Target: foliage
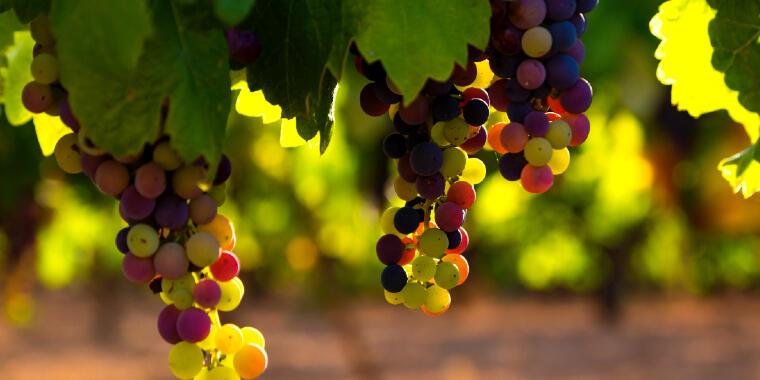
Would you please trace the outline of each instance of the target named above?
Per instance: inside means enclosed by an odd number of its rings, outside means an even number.
[[[760,56],[760,47],[757,43],[758,22],[752,10],[758,8],[755,1],[716,1],[694,0],[670,0],[661,5],[659,13],[651,20],[650,27],[653,34],[663,40],[656,52],[656,57],[661,60],[657,74],[662,83],[673,85],[672,102],[695,117],[724,108],[732,118],[743,125],[753,143],[760,137],[760,117],[757,113],[760,109],[754,94],[757,65],[751,66],[755,56]],[[760,190],[760,167],[754,156],[754,146],[721,162],[719,167],[724,177],[736,191],[741,191],[746,198]]]

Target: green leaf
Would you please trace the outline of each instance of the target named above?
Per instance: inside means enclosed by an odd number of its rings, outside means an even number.
[[[61,82],[69,92],[69,102],[85,133],[98,146],[115,155],[124,155],[138,152],[145,143],[156,138],[159,129],[160,107],[165,91],[163,68],[155,65],[162,63],[146,53],[141,60],[142,45],[152,31],[150,14],[144,1],[118,0],[103,2],[96,0],[68,0],[55,2],[51,11],[51,26],[57,38]]]
[[[23,23],[28,23],[34,19],[39,14],[50,10],[51,0],[12,0],[14,5],[14,10],[19,20]]]
[[[320,136],[320,149],[323,154],[326,149],[330,140],[332,127],[334,122],[333,109],[335,93],[337,82],[333,76],[328,74],[323,78],[325,81],[318,98],[309,98],[309,114],[297,117],[296,126],[298,133],[303,139],[308,141],[315,137],[319,132]]]
[[[328,69],[334,77],[340,80],[342,76],[342,72],[346,59],[349,55],[349,48],[351,40],[354,38],[361,13],[360,7],[357,7],[355,2],[348,0],[341,1],[340,17],[336,17],[333,23],[337,25],[339,31],[335,36],[331,50],[326,64]]]
[[[340,15],[340,4],[332,1],[306,0],[259,0],[255,4],[250,16],[241,27],[251,30],[261,38],[263,48],[260,58],[248,67],[248,81],[251,91],[262,89],[268,102],[282,107],[282,116],[288,118],[307,114],[309,105],[307,99],[320,96],[325,65],[333,47],[334,40],[341,32],[340,25],[333,21]]]
[[[0,13],[0,52],[4,52],[7,47],[13,45],[14,41],[13,32],[25,29],[25,26],[19,22],[15,16],[10,12]]]
[[[760,112],[760,76],[756,70],[760,65],[760,45],[757,40],[760,35],[760,4],[754,0],[709,0],[710,5],[717,10],[717,14],[709,26],[709,34],[714,51],[712,59],[713,66],[718,70],[725,73],[725,81],[729,88],[739,91],[739,102],[750,111]]]
[[[219,20],[227,27],[232,27],[239,24],[250,12],[255,0],[214,0],[213,5],[214,13]]]
[[[423,87],[428,77],[442,81],[451,75],[455,62],[463,66],[467,64],[468,43],[484,50],[489,40],[491,8],[488,0],[372,0],[363,3],[361,25],[356,36],[356,40],[359,50],[369,62],[381,60],[389,76],[403,93],[411,96],[406,97],[410,102]]]
[[[13,0],[0,0],[0,12],[5,12],[9,10],[13,7]]]
[[[21,99],[21,95],[24,87],[33,79],[29,68],[32,60],[32,53],[34,42],[28,31],[18,31],[14,33],[14,45],[5,52],[5,57],[8,64],[7,68],[3,69],[4,84],[4,88],[2,92],[2,102],[5,103],[5,114],[10,124],[17,126],[23,125],[31,119],[32,115],[23,105]]]
[[[220,156],[230,99],[229,91],[230,85],[227,49],[222,32],[217,29],[200,29],[195,21],[204,19],[206,10],[202,5],[180,7],[166,1],[152,2],[150,12],[142,1],[125,0],[102,2],[91,0],[71,0],[55,3],[51,18],[58,40],[62,82],[69,92],[72,109],[86,133],[98,146],[115,155],[123,155],[139,151],[145,143],[153,141],[159,136],[162,104],[168,99],[169,109],[163,130],[172,137],[172,145],[186,161],[193,161],[202,154],[214,168]]]
[[[718,168],[721,172],[723,177],[727,180],[735,192],[741,191],[744,197],[747,198],[760,190],[760,149],[758,146],[759,141],[757,141],[742,152],[721,161]]]

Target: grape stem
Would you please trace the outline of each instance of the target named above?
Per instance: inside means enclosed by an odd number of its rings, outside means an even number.
[[[424,219],[423,230],[427,230],[429,228],[430,216],[431,207],[433,203],[434,202],[430,200],[426,200],[423,206],[424,214]]]

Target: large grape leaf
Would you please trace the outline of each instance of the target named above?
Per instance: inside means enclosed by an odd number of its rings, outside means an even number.
[[[717,14],[705,0],[671,0],[662,4],[650,23],[650,28],[653,34],[662,40],[655,54],[660,61],[656,75],[662,83],[672,85],[671,99],[674,105],[695,117],[718,110],[726,109],[731,118],[743,125],[751,141],[756,141],[760,135],[760,116],[744,107],[739,100],[739,92],[731,89],[726,84],[727,77],[714,67],[713,49],[708,27]],[[744,196],[748,197],[760,189],[760,170],[753,168],[757,165],[754,146],[740,153],[719,163],[719,170],[735,191],[742,191]]]
[[[50,9],[51,0],[12,0],[15,12],[19,20],[24,23],[27,23],[34,19],[39,13],[46,12]]]
[[[465,67],[467,61],[468,43],[484,50],[489,40],[491,7],[488,0],[372,0],[363,3],[361,23],[356,36],[356,41],[360,51],[369,62],[381,60],[389,76],[404,94],[411,95],[406,97],[410,102],[423,87],[428,77],[438,80],[446,80],[450,75],[456,62]]]
[[[147,142],[152,141],[159,135],[162,104],[168,99],[170,106],[164,128],[173,138],[172,144],[184,159],[190,161],[203,154],[212,165],[219,159],[229,107],[228,54],[221,30],[200,28],[195,21],[203,19],[207,8],[201,6],[178,6],[168,1],[153,1],[149,10],[144,1],[126,0],[103,2],[95,0],[70,0],[55,3],[51,15],[51,22],[58,41],[62,82],[69,92],[72,109],[86,133],[95,143],[113,154],[122,155],[136,152]]]
[[[251,91],[262,90],[266,98],[270,103],[278,105],[282,108],[282,116],[288,118],[309,114],[309,98],[316,99],[320,97],[325,71],[325,65],[332,50],[334,38],[341,33],[340,24],[333,21],[340,17],[341,5],[336,1],[300,0],[258,0],[255,4],[250,16],[243,24],[243,28],[251,30],[259,36],[262,42],[262,53],[258,60],[248,66],[248,84]]]
[[[709,5],[717,10],[715,18],[710,22],[709,31],[711,42],[714,49],[712,60],[714,67],[725,74],[725,81],[729,88],[739,91],[739,102],[750,111],[760,112],[760,76],[757,71],[760,66],[760,44],[757,39],[760,35],[760,4],[755,0],[709,0]]]

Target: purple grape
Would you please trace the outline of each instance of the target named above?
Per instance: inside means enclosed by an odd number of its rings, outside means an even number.
[[[579,38],[584,35],[587,28],[587,19],[583,13],[576,13],[570,20],[576,30],[576,37]]]
[[[361,65],[362,72],[365,77],[370,80],[374,82],[381,82],[386,80],[386,72],[380,60],[370,64],[363,58]]]
[[[419,194],[426,199],[431,200],[436,199],[444,193],[445,187],[445,180],[443,176],[439,173],[435,173],[434,175],[428,176],[421,176],[416,179],[416,188]]]
[[[228,157],[224,154],[222,154],[213,183],[213,185],[219,185],[225,182],[230,177],[231,173],[231,163]]]
[[[522,87],[519,83],[517,79],[509,79],[505,87],[505,91],[506,95],[510,102],[524,102],[528,100],[530,96],[530,91]]]
[[[94,156],[81,151],[80,161],[83,171],[90,179],[94,181],[97,169],[100,164],[109,158],[105,155]]]
[[[476,79],[477,75],[477,68],[474,62],[471,61],[467,63],[466,68],[463,68],[456,64],[452,76],[452,80],[454,85],[461,86],[467,86],[471,84]]]
[[[127,253],[124,257],[122,263],[122,271],[125,277],[130,281],[136,283],[147,283],[151,281],[155,275],[155,272],[152,258],[140,258],[131,253]]]
[[[448,95],[442,95],[435,98],[432,105],[433,116],[436,121],[448,121],[453,119],[459,115],[460,111],[459,102],[454,98]]]
[[[552,24],[548,27],[552,37],[552,49],[555,51],[562,51],[571,48],[577,39],[575,27],[570,21],[563,21]]]
[[[211,328],[211,321],[208,315],[203,310],[196,308],[191,308],[184,311],[182,311],[177,320],[177,331],[179,336],[184,340],[193,343],[199,342],[206,338],[210,332]]]
[[[127,217],[138,220],[146,218],[152,213],[156,205],[155,199],[146,198],[139,193],[134,185],[130,185],[123,193],[120,200],[120,206],[122,206]]]
[[[452,87],[452,82],[449,80],[442,82],[436,81],[432,79],[428,79],[423,90],[427,94],[431,96],[438,96],[448,94]]]
[[[490,113],[489,106],[483,99],[478,98],[474,98],[467,101],[467,102],[462,109],[462,113],[465,121],[472,126],[478,126],[482,125],[486,123],[489,117]]]
[[[552,89],[552,87],[545,82],[543,85],[536,89],[531,92],[531,96],[538,99],[544,99],[551,95]]]
[[[225,31],[225,36],[227,40],[230,56],[239,62],[246,65],[250,64],[257,60],[261,53],[262,49],[261,39],[252,32],[247,30],[240,30],[237,28],[232,28]]]
[[[446,202],[436,208],[435,213],[435,221],[440,229],[446,232],[457,231],[464,221],[464,212],[460,206],[452,202]]]
[[[435,143],[429,142],[423,142],[416,145],[411,151],[409,157],[410,166],[414,171],[417,174],[421,176],[431,176],[440,170],[443,162],[443,155],[441,150]]]
[[[415,231],[424,218],[419,215],[418,210],[410,206],[406,206],[399,209],[394,216],[394,226],[400,233],[404,234],[408,234]]]
[[[117,248],[120,252],[125,254],[129,252],[129,249],[127,245],[127,235],[129,231],[130,227],[125,227],[118,232],[116,237],[115,242]]]
[[[469,139],[459,146],[462,149],[469,155],[473,155],[480,151],[486,143],[487,139],[487,132],[484,126],[481,126],[477,134]]]
[[[400,158],[406,154],[406,138],[402,135],[398,133],[390,133],[383,141],[383,150],[386,156],[393,159]]]
[[[394,116],[393,121],[394,127],[397,131],[403,135],[409,135],[413,133],[419,129],[419,125],[412,125],[405,123],[398,113]]]
[[[515,55],[521,51],[521,41],[523,32],[519,29],[510,24],[492,31],[491,35],[491,39],[493,47],[500,52],[506,55]]]
[[[412,168],[410,161],[410,155],[406,154],[399,159],[397,165],[397,169],[399,174],[405,181],[409,182],[413,182],[417,179],[417,174]]]
[[[376,251],[378,259],[385,265],[389,265],[397,263],[402,258],[405,247],[400,238],[392,234],[388,234],[381,237],[376,244]]]
[[[547,6],[547,11],[548,17],[556,21],[559,21],[569,19],[574,13],[576,9],[576,0],[546,0]]]
[[[193,290],[193,297],[196,303],[205,308],[212,308],[216,306],[221,298],[221,289],[219,285],[215,280],[209,279],[203,279],[196,284]]]
[[[366,85],[360,92],[360,105],[364,112],[369,115],[375,117],[385,114],[389,110],[389,105],[377,98],[375,88],[377,84],[373,82]]]
[[[522,123],[527,115],[531,112],[533,112],[533,109],[530,104],[523,102],[511,102],[507,108],[507,114],[510,121],[515,122]]]
[[[544,82],[546,78],[546,70],[541,61],[534,59],[529,59],[522,62],[517,69],[517,81],[521,87],[528,90],[532,90],[541,86]]]
[[[568,55],[564,54],[558,54],[550,59],[547,63],[547,81],[550,86],[561,91],[572,87],[579,78],[579,67],[576,61]]]
[[[165,341],[171,344],[176,344],[182,340],[177,331],[177,321],[181,311],[173,305],[168,305],[158,314],[157,323],[158,332]]]
[[[65,95],[61,100],[59,104],[59,116],[62,122],[72,129],[75,133],[79,131],[80,127],[78,120],[74,116],[71,110],[70,105],[68,101],[68,95]]]
[[[549,129],[550,123],[547,116],[543,112],[537,111],[533,111],[526,116],[523,123],[526,130],[530,135],[535,136],[544,136]]]
[[[577,12],[587,13],[592,11],[598,4],[598,0],[577,0],[577,9],[576,7]]]
[[[504,55],[497,51],[491,53],[489,61],[489,65],[493,73],[502,78],[510,78],[514,76],[519,65],[526,57],[522,52],[515,55]]]
[[[462,239],[462,235],[460,230],[458,229],[450,232],[446,232],[449,244],[447,249],[454,249],[458,247],[461,243]]]
[[[391,91],[385,81],[380,81],[375,83],[375,87],[374,88],[377,99],[386,104],[395,104],[402,100],[402,96]]]
[[[499,160],[499,169],[502,176],[506,179],[510,181],[516,181],[520,179],[523,168],[528,164],[522,153],[507,153],[502,156]]]
[[[517,0],[509,3],[509,18],[513,25],[521,29],[526,30],[540,24],[546,16],[547,11],[545,0]]]
[[[430,104],[426,97],[421,94],[416,97],[416,99],[406,106],[402,104],[399,108],[398,113],[405,122],[411,125],[419,125],[424,123],[428,118],[430,111]]]
[[[187,222],[189,215],[189,208],[186,201],[174,194],[170,194],[160,197],[156,203],[154,216],[158,224],[162,227],[173,229],[179,228]]]
[[[394,265],[389,265],[382,271],[381,276],[381,283],[384,289],[391,293],[395,293],[399,292],[403,289],[406,284],[408,280],[408,276],[405,270],[401,266],[393,264]]]
[[[585,112],[590,106],[592,101],[593,91],[591,86],[588,81],[583,78],[579,78],[572,87],[560,93],[560,104],[568,113],[579,114]]]
[[[566,54],[570,56],[575,60],[578,65],[582,64],[585,58],[585,49],[584,45],[580,39],[576,39],[576,41],[572,47],[564,52]]]
[[[488,94],[491,101],[491,105],[497,110],[501,112],[505,112],[510,101],[506,93],[506,86],[510,80],[506,79],[501,79],[491,84],[491,85],[488,89]]]

